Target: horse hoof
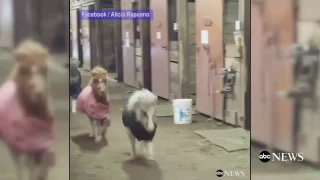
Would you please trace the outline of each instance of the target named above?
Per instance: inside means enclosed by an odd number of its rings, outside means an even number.
[[[96,144],[97,143],[101,142],[102,138],[102,136],[96,136],[95,139]]]

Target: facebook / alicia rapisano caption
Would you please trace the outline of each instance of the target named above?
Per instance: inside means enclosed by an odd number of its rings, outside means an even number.
[[[83,20],[152,20],[153,18],[153,11],[151,10],[80,10],[80,19]]]

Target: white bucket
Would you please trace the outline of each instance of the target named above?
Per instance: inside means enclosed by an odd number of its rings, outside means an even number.
[[[172,103],[173,107],[174,115],[174,123],[177,124],[190,124],[192,121],[192,99],[174,99]]]

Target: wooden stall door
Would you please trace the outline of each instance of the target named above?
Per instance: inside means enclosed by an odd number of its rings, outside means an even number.
[[[102,30],[103,44],[102,60],[105,67],[110,71],[114,70],[115,66],[114,55],[115,51],[114,44],[114,28],[115,22],[113,21],[102,21]],[[105,10],[112,10],[112,4],[107,4],[109,5],[104,5],[102,9]]]
[[[264,42],[264,48],[263,57],[264,69],[266,72],[266,96],[267,102],[266,107],[267,113],[266,120],[272,129],[271,133],[272,137],[270,139],[271,145],[275,148],[283,151],[292,152],[294,143],[294,101],[291,99],[278,96],[279,91],[284,91],[292,89],[294,85],[292,61],[287,57],[290,53],[290,49],[295,42],[295,27],[294,0],[265,0],[265,13]],[[260,126],[260,130],[267,127]]]
[[[314,105],[310,106],[310,101],[307,103],[303,103],[301,107],[296,111],[299,111],[300,117],[298,120],[299,122],[299,129],[297,141],[297,152],[303,152],[304,158],[310,162],[319,163],[320,161],[320,130],[319,132],[320,123],[319,119],[320,115],[319,101],[320,97],[320,75],[319,68],[317,74],[316,79],[316,85],[315,94],[313,98]],[[297,40],[299,44],[304,45],[311,39],[315,40],[315,41],[319,47],[320,31],[320,27],[319,23],[320,17],[320,11],[317,9],[320,5],[320,1],[314,0],[298,0],[298,6],[299,10],[297,24]],[[319,64],[319,58],[318,61]]]
[[[246,86],[245,76],[246,72],[246,63],[244,58],[238,50],[244,51],[236,44],[234,36],[235,26],[235,22],[242,18],[243,14],[239,14],[239,10],[241,13],[242,5],[242,1],[236,0],[224,0],[224,31],[225,61],[225,67],[228,71],[224,71],[225,84],[225,88],[227,91],[224,92],[225,100],[225,122],[230,124],[239,126],[244,128],[245,124],[244,117],[244,112],[243,108],[244,104],[244,89]],[[232,89],[228,91],[228,88]],[[241,29],[244,30],[244,28]]]
[[[89,31],[90,41],[90,47],[91,51],[90,56],[90,63],[91,69],[100,64],[97,57],[97,51],[98,45],[97,47],[98,39],[98,35],[96,27],[96,22],[92,20],[90,22],[89,20],[89,25],[90,33]],[[92,10],[94,9],[94,5],[90,5],[89,7],[91,11]]]
[[[216,91],[223,89],[223,79],[220,74],[221,71],[224,66],[223,43],[223,0],[213,1],[209,0],[196,1],[196,22],[197,28],[196,33],[197,45],[196,66],[197,70],[196,87],[197,93],[196,100],[197,110],[202,113],[213,116],[213,117],[221,120],[224,119],[223,114],[224,99],[223,95]]]
[[[169,84],[169,50],[168,43],[169,45],[168,30],[168,0],[150,0],[150,9],[153,10],[153,18],[154,18],[151,22],[151,64],[152,74],[152,91],[157,95],[165,99],[169,99],[169,93],[170,89]]]
[[[142,47],[142,37],[141,30],[142,20],[136,20],[133,22],[134,28],[134,36],[135,42],[134,40],[135,46],[135,78],[136,82],[135,86],[138,87],[139,87],[140,83],[144,88],[143,73],[143,66]],[[135,10],[139,10],[140,6],[141,6],[142,0],[138,0],[140,1],[133,2],[133,9]]]
[[[265,84],[263,66],[263,54],[262,56],[263,48],[262,40],[263,34],[263,16],[262,12],[264,5],[260,3],[261,1],[252,0],[251,3],[251,68],[251,120],[252,118],[251,125],[251,139],[257,142],[264,144],[268,144],[268,139],[271,135],[271,131],[268,125],[269,121],[266,121],[266,115],[265,106],[266,102],[265,89]]]
[[[136,85],[135,64],[135,57],[134,36],[134,30],[133,21],[131,20],[122,20],[122,32],[123,52],[123,80],[125,84],[135,87]],[[131,10],[132,8],[132,1],[130,0],[121,0],[121,9],[124,10]]]

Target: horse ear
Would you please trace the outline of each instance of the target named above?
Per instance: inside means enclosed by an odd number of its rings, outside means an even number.
[[[97,73],[92,71],[91,72],[91,76],[94,77],[98,74]]]

